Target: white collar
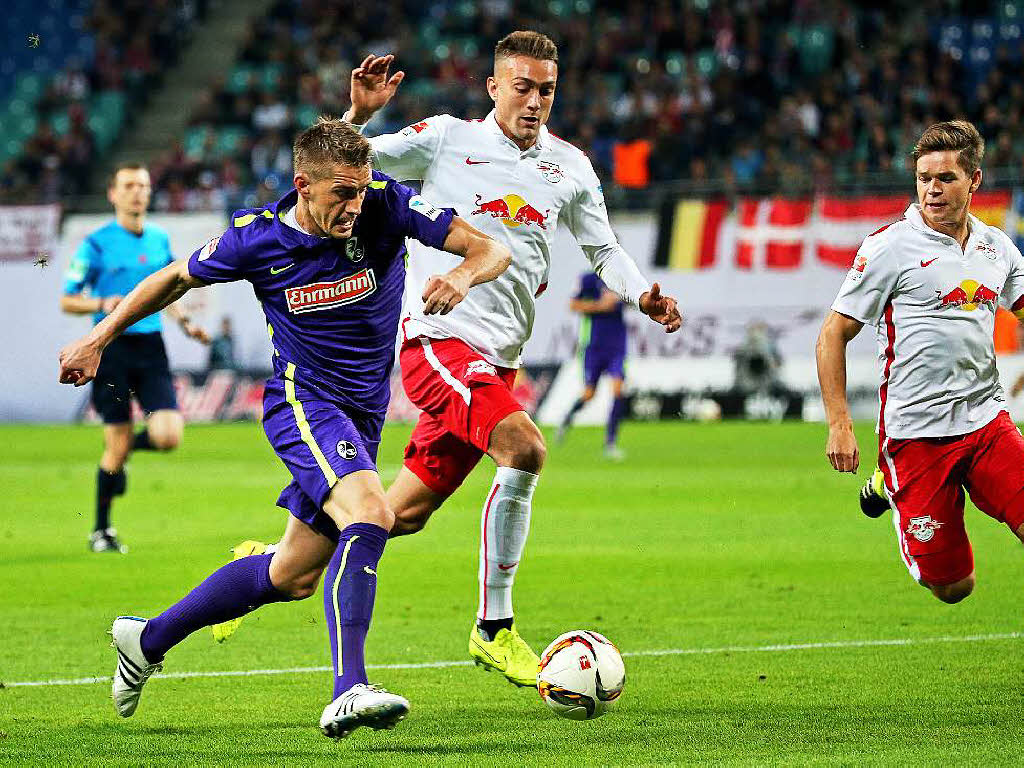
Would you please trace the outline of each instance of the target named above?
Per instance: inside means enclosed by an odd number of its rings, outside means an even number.
[[[925,222],[918,203],[912,203],[905,212],[905,218],[910,222],[911,226],[933,236],[954,240],[956,239],[930,227]],[[976,236],[980,236],[987,232],[988,226],[974,215],[968,212],[969,232],[968,238]]]
[[[288,226],[296,230],[305,235],[312,237],[312,233],[306,231],[298,222],[296,213],[297,209],[297,204],[280,216],[281,221]]]
[[[487,128],[501,138],[515,146],[518,151],[525,152],[543,149],[547,142],[548,130],[545,125],[541,125],[536,141],[532,146],[525,150],[519,150],[518,145],[507,136],[498,123],[496,117],[496,110],[492,109],[491,111],[482,121]]]

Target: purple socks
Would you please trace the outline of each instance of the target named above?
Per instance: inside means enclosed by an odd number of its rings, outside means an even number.
[[[269,570],[272,554],[245,557],[226,564],[208,577],[181,600],[156,617],[149,620],[141,636],[141,645],[144,655],[152,664],[161,661],[168,650],[198,629],[242,616],[265,604],[290,600],[290,598],[278,591],[270,581]]]
[[[619,424],[625,409],[625,402],[624,398],[620,397],[614,399],[612,407],[610,411],[606,428],[606,436],[605,443],[610,446],[616,444]]]
[[[356,684],[368,682],[365,668],[364,647],[373,609],[376,586],[376,567],[383,553],[389,533],[377,525],[369,523],[353,523],[341,532],[337,548],[324,574],[324,604],[326,621],[330,637],[332,657],[335,671],[334,698]]]

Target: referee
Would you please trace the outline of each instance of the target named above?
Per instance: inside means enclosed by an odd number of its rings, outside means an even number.
[[[92,552],[126,552],[110,523],[111,499],[126,492],[125,464],[130,453],[139,450],[171,451],[180,444],[184,421],[178,409],[157,313],[136,323],[107,348],[91,390],[91,403],[104,421],[104,450],[97,473],[96,521],[88,542]],[[150,176],[145,166],[138,164],[119,164],[109,180],[107,194],[116,214],[114,220],[86,237],[72,259],[65,277],[61,309],[69,314],[92,314],[94,324],[114,309],[124,296],[145,278],[173,261],[167,232],[144,221],[151,194]],[[185,334],[204,343],[210,342],[205,332],[192,324],[177,306],[167,306],[168,314],[179,322]],[[134,395],[147,415],[145,428],[133,435],[130,406]]]

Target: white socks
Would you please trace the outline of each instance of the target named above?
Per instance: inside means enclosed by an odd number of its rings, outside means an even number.
[[[498,467],[482,512],[479,578],[479,597],[478,620],[508,619],[513,616],[512,601],[512,589],[514,578],[525,544],[529,529],[532,498],[539,475],[508,467]]]

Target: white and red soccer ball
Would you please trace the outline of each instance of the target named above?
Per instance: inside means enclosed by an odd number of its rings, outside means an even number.
[[[573,630],[559,636],[542,653],[538,675],[538,691],[550,708],[561,716],[575,720],[587,720],[599,717],[609,710],[620,695],[625,684],[625,669],[620,653],[614,644],[601,634],[588,630]]]

